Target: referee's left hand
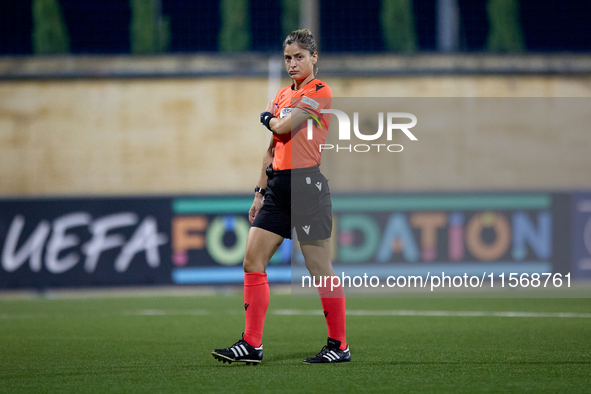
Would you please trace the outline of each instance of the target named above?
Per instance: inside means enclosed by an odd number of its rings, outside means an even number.
[[[274,106],[273,101],[270,101],[267,106],[264,112],[269,112],[273,114],[274,112],[274,108],[273,108]]]

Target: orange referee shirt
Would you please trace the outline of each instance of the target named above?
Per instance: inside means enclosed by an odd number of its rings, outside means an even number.
[[[330,121],[330,114],[320,114],[320,109],[331,109],[332,93],[328,85],[317,79],[313,79],[298,90],[293,90],[293,85],[281,89],[277,94],[273,102],[274,108],[273,115],[280,118],[286,117],[293,108],[299,108],[310,114],[313,121],[313,138],[308,140],[308,121],[303,122],[298,128],[286,134],[280,135],[275,134],[273,143],[274,149],[273,169],[282,170],[313,167],[321,164],[321,158],[320,145],[325,143]]]

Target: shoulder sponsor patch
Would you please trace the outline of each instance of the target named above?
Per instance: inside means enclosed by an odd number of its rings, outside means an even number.
[[[280,116],[278,117],[283,118],[284,118],[291,113],[292,108],[288,107],[286,107],[281,109]]]
[[[301,101],[303,103],[305,103],[309,105],[313,108],[316,109],[319,107],[319,103],[316,101],[308,97],[304,96]]]

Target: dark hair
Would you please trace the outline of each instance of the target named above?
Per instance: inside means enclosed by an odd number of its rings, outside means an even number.
[[[312,56],[314,52],[317,52],[317,44],[315,39],[310,30],[306,29],[299,29],[291,32],[286,38],[283,44],[283,48],[294,43],[295,43],[300,47],[309,51]]]
[[[295,43],[301,48],[309,51],[310,55],[312,55],[317,52],[318,48],[316,41],[313,35],[309,29],[299,29],[291,32],[285,39],[283,44],[283,48],[294,43]],[[313,71],[316,76],[318,72],[318,67],[315,65]]]

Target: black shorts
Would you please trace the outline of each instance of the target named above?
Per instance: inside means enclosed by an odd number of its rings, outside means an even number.
[[[291,238],[292,230],[295,227],[299,241],[310,241],[330,238],[332,230],[332,206],[330,192],[327,180],[317,167],[308,168],[278,171],[273,171],[273,177],[268,182],[264,199],[264,203],[253,222],[253,226],[261,228],[279,235],[284,238]]]

